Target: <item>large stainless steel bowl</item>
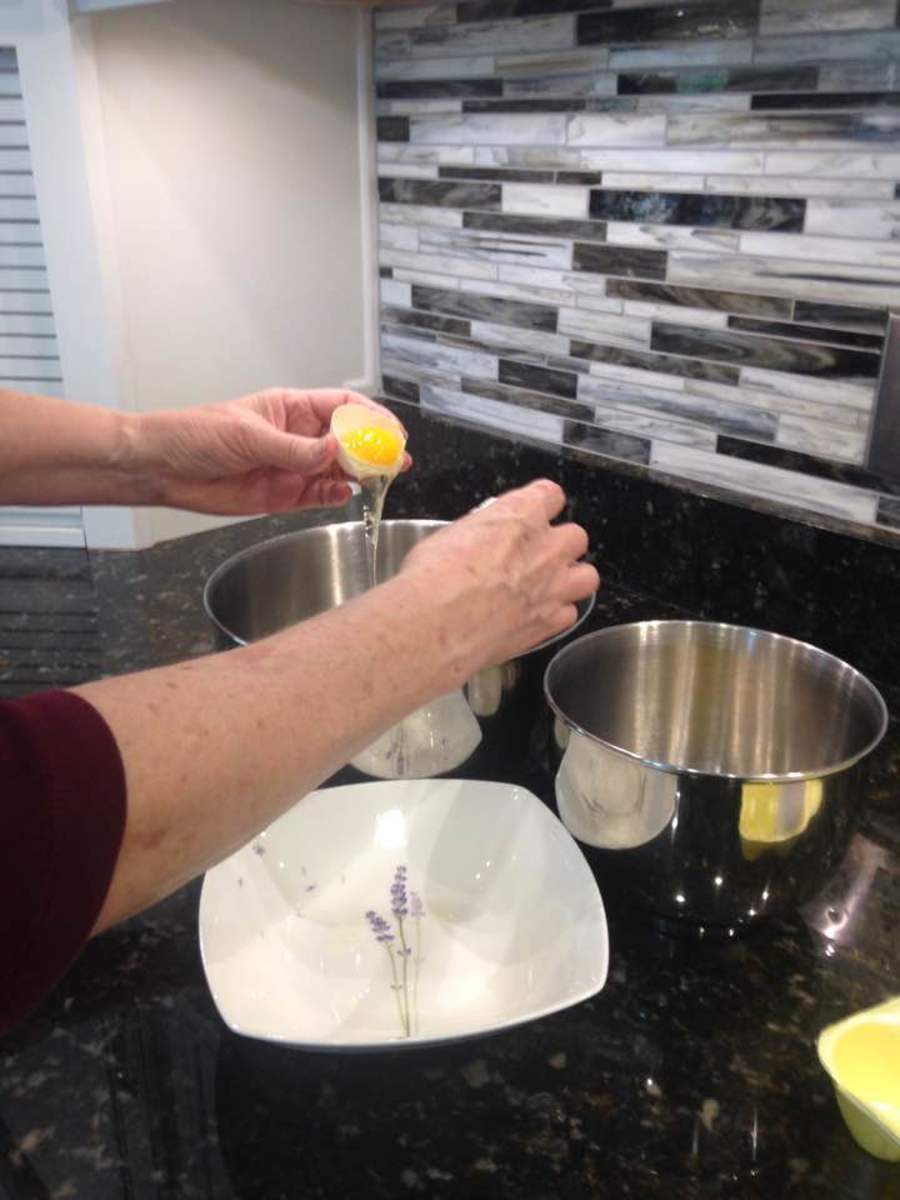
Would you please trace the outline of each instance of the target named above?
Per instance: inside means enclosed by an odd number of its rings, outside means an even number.
[[[379,778],[429,777],[451,773],[489,778],[514,776],[528,754],[530,737],[544,709],[540,683],[546,663],[559,639],[555,637],[521,658],[477,673],[459,690],[412,714],[350,763],[362,775]],[[226,561],[210,576],[204,591],[204,605],[222,648],[249,643],[342,604],[367,589],[368,575],[363,528],[360,522],[348,522],[294,532],[253,546]],[[430,520],[395,520],[382,523],[378,548],[377,577],[383,581],[396,573],[411,548],[447,523]],[[579,604],[579,625],[593,606],[593,598]]]
[[[772,633],[722,624],[685,621],[660,621],[617,626],[578,639],[557,653],[545,674],[545,693],[555,716],[556,794],[560,817],[583,847],[601,880],[662,917],[728,932],[767,914],[781,913],[808,898],[824,883],[847,849],[866,758],[885,734],[888,713],[878,690],[854,668],[813,646]]]

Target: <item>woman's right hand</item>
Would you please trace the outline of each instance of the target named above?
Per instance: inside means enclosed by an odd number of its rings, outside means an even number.
[[[510,660],[541,642],[566,630],[577,620],[576,603],[595,593],[601,580],[595,567],[580,560],[588,548],[587,534],[578,524],[551,525],[565,507],[565,494],[556,483],[543,479],[501,496],[418,544],[406,559],[402,573],[419,578],[442,611],[439,644],[452,652],[455,673],[465,678],[476,669]]]

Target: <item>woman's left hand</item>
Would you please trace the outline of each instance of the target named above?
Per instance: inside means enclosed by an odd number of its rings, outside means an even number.
[[[296,390],[272,388],[234,401],[183,410],[147,414],[135,419],[131,456],[136,472],[145,477],[155,504],[224,515],[249,515],[292,510],[297,508],[340,506],[352,495],[346,476],[337,463],[337,441],[329,431],[332,412],[343,404],[353,402],[382,411],[379,406],[361,394],[339,389]]]

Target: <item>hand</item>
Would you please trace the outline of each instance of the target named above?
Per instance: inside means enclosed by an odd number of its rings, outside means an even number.
[[[417,574],[433,596],[439,596],[447,614],[444,635],[454,651],[459,672],[464,678],[474,669],[507,661],[573,625],[577,617],[576,602],[595,593],[601,577],[592,565],[578,561],[588,550],[587,533],[575,524],[553,526],[549,523],[562,512],[566,498],[560,486],[548,480],[540,480],[516,491],[510,492],[418,544],[408,556],[402,571]]]
[[[333,411],[349,401],[380,409],[364,395],[337,389],[310,390],[270,389],[230,402],[136,417],[129,460],[134,470],[147,478],[147,491],[153,503],[196,511],[226,515],[248,515],[286,511],[300,508],[344,505],[351,495],[347,477],[336,462],[337,440],[328,432]]]

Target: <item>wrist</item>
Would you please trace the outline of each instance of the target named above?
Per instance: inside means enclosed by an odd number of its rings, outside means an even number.
[[[394,613],[403,632],[405,659],[416,664],[416,671],[427,670],[434,673],[430,689],[436,697],[463,686],[481,666],[473,622],[467,618],[466,604],[459,604],[431,568],[417,565],[400,573],[369,594],[374,596],[384,592],[389,599],[387,607]]]
[[[128,492],[130,501],[136,504],[151,505],[164,503],[161,463],[154,440],[152,414],[119,413],[115,446],[114,465]]]

